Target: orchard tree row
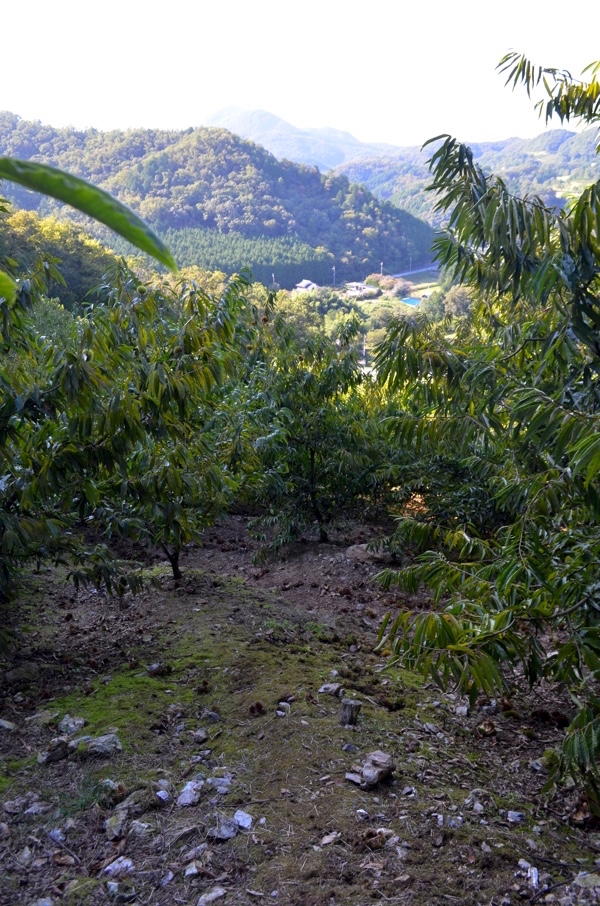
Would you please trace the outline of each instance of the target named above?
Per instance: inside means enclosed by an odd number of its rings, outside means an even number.
[[[357,364],[356,320],[349,311],[331,340],[308,330],[301,339],[271,296],[237,277],[211,293],[187,279],[141,281],[123,266],[101,292],[102,303],[61,323],[54,339],[36,329],[36,318],[57,318],[44,296],[46,279],[57,276],[56,262],[47,257],[26,276],[12,276],[10,261],[0,275],[2,365],[0,371],[0,594],[8,599],[20,571],[39,560],[67,561],[74,581],[104,583],[117,594],[136,589],[145,577],[114,561],[106,544],[90,544],[85,539],[123,536],[161,547],[178,581],[180,550],[236,498],[257,505],[271,553],[307,529],[324,541],[339,514],[382,509],[397,516],[397,527],[387,544],[412,558],[406,569],[384,571],[379,581],[407,592],[429,589],[432,607],[415,613],[401,607],[381,626],[380,651],[471,697],[501,694],[514,682],[559,684],[572,698],[572,720],[554,764],[553,780],[571,774],[585,784],[592,807],[599,812],[600,658],[598,565],[600,552],[600,183],[590,185],[565,209],[548,208],[537,196],[515,197],[501,180],[484,174],[467,146],[439,136],[431,159],[432,185],[449,228],[437,243],[438,260],[468,291],[471,305],[436,322],[425,317],[391,322],[377,353],[376,375],[366,375]],[[599,63],[588,82],[574,82],[565,71],[538,68],[512,53],[502,63],[510,82],[545,91],[544,115],[595,124],[600,116]],[[152,240],[142,231],[138,242],[152,252]]]

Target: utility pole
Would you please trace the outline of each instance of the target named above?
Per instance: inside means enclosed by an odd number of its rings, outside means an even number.
[[[412,272],[412,256],[409,256],[409,272]]]
[[[383,276],[383,262],[381,262],[380,265],[380,275]]]
[[[336,270],[335,266],[336,265],[332,266],[333,280],[333,285],[335,288],[336,282]]]

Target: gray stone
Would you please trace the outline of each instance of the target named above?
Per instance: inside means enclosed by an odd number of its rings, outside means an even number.
[[[218,886],[213,888],[205,894],[201,895],[197,902],[197,906],[208,906],[217,900],[220,899],[226,895],[226,891],[223,887]]]
[[[391,555],[386,552],[373,550],[369,550],[367,544],[355,544],[346,549],[346,557],[352,559],[368,563],[387,563],[391,562]]]
[[[182,862],[186,864],[197,859],[203,855],[207,848],[207,843],[202,843],[188,851],[184,856]]]
[[[8,720],[0,719],[0,731],[5,731],[3,732],[11,733],[16,731],[16,725]]]
[[[59,727],[60,732],[64,735],[71,736],[82,729],[86,725],[86,721],[84,718],[76,717],[72,717],[67,713],[60,722]]]
[[[364,789],[371,789],[384,780],[390,777],[394,771],[396,766],[391,756],[379,750],[377,750],[368,754],[362,766],[358,765],[352,765],[352,772],[346,773],[346,779],[353,783],[359,785]]]
[[[31,862],[33,858],[33,854],[29,846],[25,846],[21,852],[17,856],[19,863],[24,866],[28,866]]]
[[[583,889],[594,889],[600,887],[600,874],[594,873],[581,872],[574,878],[573,883],[576,886]]]
[[[203,865],[192,860],[186,867],[184,871],[184,877],[188,878],[197,876],[203,869]]]
[[[0,822],[0,840],[6,840],[10,835],[10,829],[8,825],[4,822]]]
[[[71,751],[83,756],[106,757],[122,753],[122,746],[118,737],[115,733],[111,733],[95,738],[85,736],[74,739],[68,744]]]
[[[341,698],[343,694],[343,689],[341,683],[333,682],[335,683],[327,683],[321,686],[318,691],[319,694],[326,694],[334,696]]]
[[[59,713],[58,711],[52,712],[48,710],[44,710],[24,719],[26,723],[36,724],[40,726],[47,726],[53,722],[58,717]]]
[[[50,805],[41,801],[37,801],[32,803],[29,807],[24,810],[23,814],[27,816],[35,816],[43,814],[50,810]]]
[[[39,799],[38,795],[34,793],[27,793],[26,795],[18,797],[15,799],[6,801],[3,806],[4,810],[9,814],[14,815],[22,814],[33,802]]]
[[[231,774],[225,772],[223,773],[214,775],[207,780],[207,784],[213,788],[218,794],[226,794],[229,792],[233,779]]]
[[[208,737],[208,733],[205,729],[201,728],[193,732],[193,737],[195,742],[201,744],[207,741]]]
[[[137,820],[132,820],[130,828],[130,834],[134,836],[140,837],[144,837],[148,836],[151,832],[151,826],[144,822]]]
[[[120,856],[103,869],[102,874],[106,875],[112,878],[121,878],[130,876],[134,871],[134,866],[132,860],[124,856]]]
[[[520,812],[514,811],[507,811],[507,818],[510,823],[519,823],[523,821],[525,817],[525,814]]]
[[[216,825],[208,829],[207,834],[208,837],[216,841],[226,841],[233,838],[238,834],[239,828],[237,823],[233,820],[219,816],[218,815]]]
[[[115,813],[104,821],[104,828],[108,841],[116,841],[120,839],[124,836],[128,818],[127,811],[120,811]]]
[[[199,802],[201,797],[201,792],[205,784],[203,779],[197,778],[186,783],[177,799],[177,805],[180,807],[196,806]]]
[[[56,737],[51,740],[47,751],[40,753],[37,758],[38,764],[45,764],[54,763],[67,757],[70,753],[69,746],[69,739],[66,735],[60,737]]]
[[[238,825],[241,829],[248,829],[251,827],[253,820],[252,816],[246,812],[238,809],[235,813],[233,819]]]
[[[52,898],[46,897],[35,900],[30,906],[54,906],[55,902]]]

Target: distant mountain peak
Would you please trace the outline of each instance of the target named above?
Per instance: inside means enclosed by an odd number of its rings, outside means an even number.
[[[251,110],[237,106],[230,106],[215,113],[206,120],[205,125],[225,128],[264,147],[278,158],[316,166],[325,171],[342,165],[348,161],[366,157],[379,157],[398,151],[397,146],[362,142],[349,132],[329,127],[299,128],[273,113],[260,109]]]

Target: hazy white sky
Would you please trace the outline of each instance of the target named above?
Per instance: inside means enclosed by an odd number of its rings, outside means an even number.
[[[543,128],[524,92],[511,93],[494,67],[509,48],[527,53],[534,62],[570,69],[577,76],[588,62],[600,59],[600,3],[596,0],[484,0],[453,3],[448,0],[245,0],[169,0],[102,0],[0,0],[1,57],[0,108],[53,125],[106,129],[136,126],[183,128],[200,125],[211,113],[230,105],[266,109],[299,126],[330,126],[349,131],[362,140],[415,145],[438,133],[447,131],[468,142],[538,134]]]

